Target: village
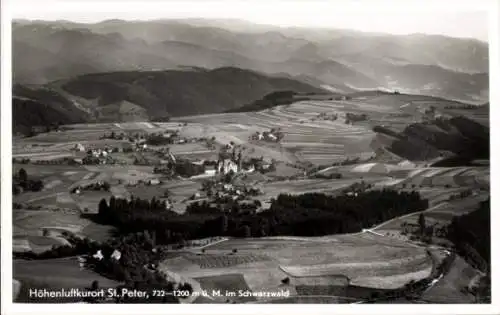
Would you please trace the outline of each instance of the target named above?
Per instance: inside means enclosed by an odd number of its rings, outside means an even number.
[[[118,134],[112,133],[103,135],[99,142],[88,145],[77,143],[70,148],[74,158],[65,157],[46,161],[25,159],[14,161],[23,164],[80,165],[90,167],[97,167],[104,170],[108,167],[119,166],[127,167],[131,164],[152,169],[146,176],[134,177],[116,181],[109,177],[105,180],[91,179],[78,182],[69,187],[69,193],[76,198],[81,198],[85,195],[100,193],[112,193],[121,186],[128,190],[150,187],[161,187],[172,180],[198,182],[202,184],[200,189],[182,200],[174,200],[167,188],[156,196],[164,202],[166,210],[172,210],[174,203],[180,203],[195,212],[197,203],[211,204],[218,211],[234,211],[235,207],[247,211],[255,211],[261,208],[263,202],[256,197],[263,194],[261,190],[236,179],[240,179],[249,174],[256,173],[265,174],[275,170],[277,161],[262,157],[248,156],[244,154],[245,148],[231,142],[224,145],[215,142],[213,138],[181,138],[178,131],[174,130],[158,134]],[[178,156],[172,152],[171,148],[174,144],[178,147],[195,142],[201,143],[214,152],[213,157],[202,158]],[[275,129],[259,134],[262,141],[279,141],[283,136],[280,130]],[[105,143],[105,139],[119,140],[118,143]],[[129,163],[125,161],[124,157],[129,158]]]

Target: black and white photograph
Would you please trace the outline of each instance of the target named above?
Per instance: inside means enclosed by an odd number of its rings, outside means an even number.
[[[360,304],[396,304],[408,310],[423,305],[481,304],[492,312],[493,259],[490,211],[490,84],[490,76],[493,41],[498,42],[498,29],[491,29],[494,1],[423,1],[407,1],[357,1],[109,1],[18,0],[2,2],[2,48],[2,209],[2,269],[2,302],[28,307],[36,313],[37,307],[79,304],[85,311],[103,304],[183,304],[184,313],[196,304],[201,315],[212,306],[237,304],[241,308],[280,304],[328,304],[333,315],[336,306],[370,309]]]

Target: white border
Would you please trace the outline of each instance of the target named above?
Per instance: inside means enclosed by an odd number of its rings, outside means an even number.
[[[296,304],[284,305],[193,305],[96,305],[80,304],[76,305],[66,304],[55,305],[39,304],[13,304],[11,299],[12,283],[12,232],[11,149],[12,145],[11,118],[11,10],[12,1],[2,0],[1,13],[2,48],[1,53],[1,101],[1,240],[2,244],[1,299],[2,314],[90,314],[94,313],[113,314],[235,314],[306,314],[310,313],[330,314],[334,313],[347,314],[422,314],[500,314],[500,279],[498,239],[499,233],[492,224],[492,305],[368,305],[364,304],[352,305],[300,305]],[[489,42],[490,52],[490,89],[491,119],[500,118],[500,92],[495,88],[499,86],[499,27],[498,20],[499,10],[498,1],[492,0],[461,1],[455,0],[430,1],[424,0],[417,1],[409,0],[401,1],[373,0],[367,1],[355,1],[339,4],[354,9],[371,9],[378,11],[390,8],[392,10],[397,9],[412,10],[421,8],[422,6],[448,10],[453,9],[469,10],[474,9],[487,9],[490,14]],[[127,5],[116,6],[119,0],[105,2],[89,1],[85,4],[93,3],[96,9],[122,12],[140,10],[152,10],[156,7],[164,7],[187,6],[177,1],[166,1],[136,2],[120,0]],[[499,128],[492,122],[490,131],[492,147],[491,161],[499,161],[500,157],[494,149],[500,146]],[[251,1],[257,5],[265,5],[278,7],[280,14],[287,14],[285,1],[270,1]],[[492,200],[491,222],[500,222],[500,216],[497,209],[500,209],[499,199],[495,196]],[[223,11],[227,1],[199,1],[192,5],[216,7]],[[39,6],[59,6],[64,1],[44,0],[38,0]],[[64,8],[76,10],[84,3],[65,1]],[[493,163],[491,167],[491,177],[499,171],[497,164]],[[499,192],[495,178],[491,182],[491,190]]]

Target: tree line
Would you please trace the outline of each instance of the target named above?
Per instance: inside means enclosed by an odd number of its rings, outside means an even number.
[[[490,197],[486,200],[481,202],[477,210],[463,215],[454,217],[447,229],[447,238],[454,243],[458,251],[462,256],[472,260],[472,263],[480,269],[489,269],[491,262],[491,242],[490,219]],[[482,266],[482,259],[488,266]]]
[[[291,236],[316,236],[332,234],[358,232],[366,228],[398,216],[423,210],[428,207],[428,201],[421,198],[417,192],[401,192],[385,189],[378,191],[361,192],[356,196],[330,196],[320,193],[312,193],[294,196],[282,194],[272,201],[270,209],[259,213],[245,210],[245,205],[234,204],[229,211],[221,207],[214,207],[208,203],[194,204],[182,215],[167,210],[159,200],[150,201],[134,198],[130,200],[116,198],[112,198],[109,203],[103,199],[99,204],[99,209],[96,219],[100,222],[113,225],[123,234],[133,233],[146,230],[155,233],[158,243],[165,244],[178,243],[190,239],[218,236],[253,237],[286,235]]]

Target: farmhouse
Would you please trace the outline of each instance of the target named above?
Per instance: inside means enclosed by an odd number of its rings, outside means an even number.
[[[93,255],[93,258],[100,260],[102,260],[104,257],[101,250],[98,250],[96,254]]]
[[[243,172],[246,173],[251,173],[255,171],[255,166],[252,164],[243,169]]]
[[[85,151],[85,147],[80,143],[76,143],[78,144],[75,144],[74,150],[78,151],[79,152],[83,152]]]
[[[136,143],[136,151],[142,151],[147,150],[147,144],[145,143]]]
[[[398,164],[399,167],[412,169],[416,167],[416,164],[408,160],[405,160],[399,163]]]
[[[258,131],[250,137],[252,138],[250,139],[255,140],[263,140],[264,136],[259,132]]]
[[[271,166],[271,162],[267,161],[260,161],[258,165],[260,168],[260,169],[264,170],[268,170]]]
[[[210,175],[212,176],[216,174],[216,170],[215,166],[211,165],[206,165],[205,168],[205,175]]]
[[[193,161],[192,164],[202,166],[200,165],[204,165],[204,160],[196,160],[198,161]]]
[[[120,251],[119,251],[115,249],[111,255],[110,257],[116,260],[120,260],[121,256],[121,255]]]
[[[148,182],[149,185],[158,185],[162,182],[158,179],[150,179]]]
[[[178,144],[182,144],[186,142],[186,140],[184,139],[176,139],[178,140],[174,140],[173,143]]]
[[[262,140],[272,142],[279,142],[283,137],[283,133],[278,129],[273,128],[269,131],[265,131],[261,133],[257,131],[257,132],[250,136],[251,140]]]

